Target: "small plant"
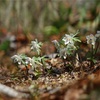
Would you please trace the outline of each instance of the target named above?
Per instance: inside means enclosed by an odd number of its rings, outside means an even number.
[[[76,46],[76,42],[82,42],[75,36],[80,32],[78,31],[74,34],[69,34],[71,35],[65,34],[66,35],[62,38],[61,42],[59,42],[56,40],[51,41],[54,43],[57,50],[59,54],[59,56],[65,59],[69,56],[73,55],[74,53],[78,48],[78,46]]]
[[[43,46],[42,42],[38,42],[38,40],[36,38],[35,41],[31,41],[30,47],[31,45],[31,51],[33,51],[37,53],[39,56],[41,51],[41,49],[40,51],[42,44]]]
[[[21,65],[25,66],[27,74],[27,76],[29,72],[27,71],[31,70],[29,69],[28,66],[31,66],[31,69],[33,72],[32,72],[35,76],[39,75],[40,71],[39,73],[40,70],[38,70],[42,68],[43,70],[45,69],[42,67],[46,67],[44,66],[45,64],[45,57],[43,56],[39,56],[41,52],[41,49],[42,43],[37,41],[37,38],[35,41],[31,41],[31,46],[30,44],[31,48],[31,51],[33,51],[37,53],[38,54],[37,58],[36,56],[33,56],[32,58],[25,56],[27,55],[20,54],[12,56],[11,58],[15,64],[17,64],[18,67]],[[41,67],[41,68],[37,68],[40,67]]]
[[[87,36],[86,35],[87,44],[89,45],[90,49],[89,53],[88,51],[88,55],[87,59],[91,61],[91,66],[96,62],[95,57],[96,54],[99,48],[100,44],[100,34],[96,34],[96,35],[91,34]]]
[[[79,32],[78,30],[75,34],[69,34],[71,35],[65,34],[65,35],[59,43],[57,40],[53,40],[52,42],[54,43],[57,50],[59,56],[63,59],[64,65],[65,67],[66,65],[66,59],[69,60],[69,61],[71,65],[69,66],[74,66],[75,65],[73,61],[73,57],[75,61],[76,58],[75,53],[77,51],[78,47],[76,44],[78,42],[82,42],[76,37]]]
[[[27,55],[17,54],[19,55],[15,55],[11,57],[11,58],[15,64],[16,64],[18,68],[21,68],[23,71],[24,67],[20,67],[22,65],[24,65],[26,70],[27,75],[28,73],[28,66],[30,65],[31,66],[32,65],[31,60],[31,58],[26,56]]]

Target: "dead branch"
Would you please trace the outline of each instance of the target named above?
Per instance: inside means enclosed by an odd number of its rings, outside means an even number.
[[[10,97],[19,98],[29,98],[29,94],[19,92],[13,89],[12,88],[2,84],[0,84],[0,93],[2,93]]]

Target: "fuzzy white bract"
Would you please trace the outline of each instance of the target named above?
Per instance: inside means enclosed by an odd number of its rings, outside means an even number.
[[[91,44],[93,47],[94,49],[95,47],[96,40],[98,36],[96,34],[95,36],[92,34],[86,36],[87,42],[87,44]]]
[[[25,64],[27,65],[29,65],[27,64],[32,65],[31,61],[32,63],[32,59],[29,57],[25,57]]]
[[[18,63],[20,66],[22,62],[22,57],[21,59],[20,55],[15,55],[10,58],[15,62],[13,63]]]
[[[34,40],[36,41],[31,41],[31,50],[38,53],[39,56],[41,49],[40,51],[42,44],[42,43],[37,41],[37,39]]]
[[[65,34],[65,35],[62,39],[61,43],[56,40],[51,41],[54,43],[57,50],[59,54],[59,56],[65,59],[68,57],[66,56],[69,56],[73,54],[75,50],[77,50],[78,45],[77,47],[76,44],[78,42],[82,42],[75,36],[80,32],[78,31],[74,34],[69,34],[71,35]]]
[[[74,44],[73,39],[73,35],[71,35],[65,34],[65,35],[62,40],[64,41],[65,45],[70,44]]]

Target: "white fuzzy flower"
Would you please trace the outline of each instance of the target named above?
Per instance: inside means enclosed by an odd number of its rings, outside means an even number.
[[[21,59],[20,55],[15,55],[10,58],[13,59],[14,63],[18,63],[20,65],[22,62],[22,57]]]
[[[95,48],[96,36],[92,35],[94,34],[89,34],[91,35],[86,36],[87,42],[87,44],[91,44],[93,47],[94,48]]]
[[[42,43],[37,41],[37,38],[35,41],[31,41],[31,50],[33,50],[33,51],[38,53],[39,55],[40,53],[40,49],[42,45]]]
[[[65,38],[64,36],[62,40],[64,41],[65,45],[70,44],[74,44],[73,40],[73,36],[71,35],[65,34]]]
[[[32,59],[29,57],[25,57],[25,64],[28,65],[28,64],[31,65],[31,63]]]

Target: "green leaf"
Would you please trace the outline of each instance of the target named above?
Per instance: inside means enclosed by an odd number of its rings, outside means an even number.
[[[7,40],[5,41],[4,42],[0,44],[0,50],[2,50],[7,51],[10,47],[10,41]]]
[[[56,27],[52,26],[46,26],[44,29],[44,33],[49,36],[49,35],[58,34],[59,32],[59,31]]]
[[[73,38],[73,40],[77,42],[81,42],[82,41],[77,38]]]
[[[72,36],[74,37],[79,34],[79,30],[77,30],[77,32]]]

